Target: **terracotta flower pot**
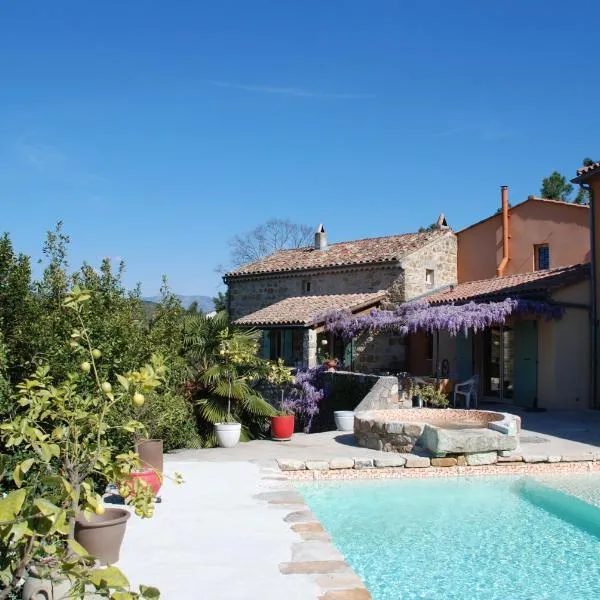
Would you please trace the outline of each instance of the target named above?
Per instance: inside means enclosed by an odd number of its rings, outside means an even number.
[[[295,416],[293,415],[275,416],[271,417],[271,428],[272,438],[277,441],[288,441],[291,439],[294,432]]]
[[[157,496],[162,484],[160,473],[156,469],[148,468],[137,471],[132,471],[131,476],[131,482],[130,486],[133,491],[133,481],[137,479],[150,486],[153,492],[154,496]]]
[[[131,514],[126,510],[121,508],[106,508],[103,515],[91,514],[89,522],[81,512],[76,518],[74,535],[75,540],[85,548],[88,553],[103,564],[112,564],[117,562],[126,527],[126,523]]]
[[[145,439],[137,442],[135,448],[142,464],[142,468],[152,468],[161,473],[163,472],[163,439]]]

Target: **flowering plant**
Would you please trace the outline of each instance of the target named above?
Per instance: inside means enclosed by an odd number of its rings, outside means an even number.
[[[307,434],[311,429],[313,417],[319,412],[319,404],[326,397],[326,392],[322,383],[322,375],[328,370],[323,366],[316,367],[298,370],[295,377],[295,384],[292,397],[285,402],[285,409],[293,411],[297,415],[304,420],[304,430]]]
[[[391,310],[372,309],[368,314],[356,316],[347,310],[332,311],[321,316],[328,331],[335,333],[347,340],[352,339],[363,333],[373,333],[387,331],[402,335],[422,331],[431,333],[442,329],[453,335],[472,329],[478,331],[494,325],[504,324],[511,315],[523,315],[543,317],[548,320],[561,318],[564,313],[564,308],[547,302],[508,298],[497,302],[471,302],[463,304],[447,304],[433,306],[424,301],[407,302]]]

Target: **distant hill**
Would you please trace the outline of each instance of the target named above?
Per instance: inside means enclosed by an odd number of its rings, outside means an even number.
[[[186,310],[195,301],[197,302],[200,310],[205,313],[214,311],[214,305],[213,300],[210,296],[194,295],[177,295],[183,306]],[[143,300],[146,302],[156,304],[160,303],[161,299],[161,296],[144,297]]]

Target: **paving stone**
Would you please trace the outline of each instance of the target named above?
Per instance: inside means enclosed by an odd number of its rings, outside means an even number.
[[[440,458],[431,458],[431,467],[452,467],[457,465],[457,459],[452,457],[444,457]]]
[[[354,459],[350,458],[335,458],[330,460],[329,465],[329,469],[350,469],[354,468]]]
[[[288,471],[305,470],[306,468],[304,461],[293,459],[278,459],[277,461],[280,469],[283,471]]]
[[[355,588],[344,590],[334,590],[326,592],[325,594],[319,597],[319,600],[371,600],[371,594],[363,587],[359,588]]]
[[[292,544],[292,562],[323,561],[332,561],[343,560],[343,556],[331,542],[322,540],[310,540],[297,542]]]
[[[385,468],[402,467],[406,464],[406,459],[399,455],[395,456],[392,454],[391,456],[382,458],[375,458],[373,462],[376,468]]]
[[[303,510],[299,511],[292,512],[285,517],[284,521],[288,523],[299,523],[314,522],[318,520],[310,510]]]
[[[337,590],[342,590],[346,591],[350,589],[360,588],[364,585],[359,576],[355,574],[349,566],[347,572],[330,573],[317,576],[315,580],[318,586],[324,590],[330,591]]]
[[[523,455],[523,461],[526,463],[543,463],[547,462],[549,456],[545,455]]]
[[[411,454],[406,454],[402,455],[406,460],[405,468],[426,468],[431,466],[431,462],[429,457],[422,456],[418,456]]]
[[[561,461],[561,456],[559,455],[549,455],[548,458],[548,463],[557,463]]]
[[[513,455],[505,456],[498,456],[498,463],[512,463],[523,462],[523,457],[520,455],[511,454]]]
[[[511,455],[511,451],[509,450],[502,450],[498,451],[498,456],[501,457],[507,457]]]
[[[320,523],[315,521],[316,522],[301,523],[297,523],[291,526],[291,528],[294,532],[299,534],[303,540],[317,540],[326,541],[330,540],[329,536]]]
[[[467,465],[472,466],[478,466],[494,464],[497,462],[498,458],[497,451],[491,452],[484,452],[478,453],[466,454],[466,459]]]
[[[587,453],[588,454],[565,455],[561,457],[562,462],[580,462],[591,461],[594,459],[594,455],[591,453]]]
[[[278,568],[282,574],[320,574],[333,573],[347,570],[347,565],[344,561],[336,560],[327,560],[323,561],[314,561],[292,562],[281,563]]]
[[[361,457],[359,458],[355,458],[354,461],[354,469],[359,469],[372,468],[373,466],[373,460],[369,458],[365,458]]]
[[[293,490],[282,490],[280,491],[266,492],[260,493],[254,496],[256,499],[268,501],[271,504],[304,504],[304,499],[299,493]]]
[[[460,455],[456,457],[458,467],[459,466],[467,466],[467,462],[465,457],[464,455]]]
[[[329,470],[329,462],[322,460],[306,460],[305,463],[306,469],[311,470],[321,470],[319,471]]]

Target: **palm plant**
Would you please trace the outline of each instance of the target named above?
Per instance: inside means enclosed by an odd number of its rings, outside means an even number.
[[[252,386],[267,373],[267,362],[257,356],[258,345],[256,332],[241,329],[229,323],[226,313],[219,313],[212,318],[199,314],[187,315],[184,320],[183,331],[183,346],[188,368],[187,388],[195,407],[198,427],[203,447],[214,446],[216,442],[213,428],[216,423],[239,422],[242,426],[241,440],[246,440],[264,436],[268,426],[268,418],[276,413],[273,408]]]

